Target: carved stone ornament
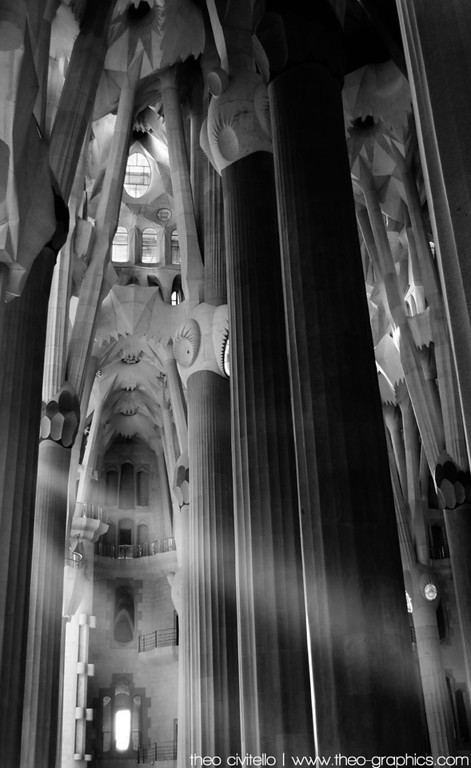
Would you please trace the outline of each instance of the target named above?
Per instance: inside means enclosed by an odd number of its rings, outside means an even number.
[[[190,318],[183,325],[176,333],[174,341],[174,353],[177,363],[184,368],[190,367],[196,359],[200,347],[201,337],[201,332],[199,324],[194,319]]]
[[[47,404],[43,406],[43,414],[40,427],[40,440],[51,440],[61,445],[66,448],[71,448],[74,442],[78,429],[80,418],[80,408],[79,401],[71,386],[66,383],[59,391],[54,399],[50,400]]]
[[[219,370],[223,376],[228,377],[227,366],[224,361],[225,357],[227,344],[229,336],[229,326],[228,307],[226,304],[217,307],[214,313],[212,329],[212,336],[215,356]]]
[[[227,87],[223,90],[224,84],[221,80],[221,95],[211,98],[208,113],[208,145],[216,168],[219,172],[232,163],[258,151],[272,151],[268,111],[268,102],[267,87],[257,73],[244,72],[240,77],[236,75],[230,79]]]

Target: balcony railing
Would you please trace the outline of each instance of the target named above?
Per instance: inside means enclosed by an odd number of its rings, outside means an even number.
[[[167,761],[176,760],[177,756],[177,743],[173,741],[171,742],[156,742],[140,747],[138,751],[138,763],[150,763],[158,761]]]
[[[159,539],[151,542],[147,542],[140,544],[124,544],[116,545],[105,542],[98,542],[96,546],[96,551],[98,555],[117,559],[133,559],[150,556],[162,553],[176,550],[175,540],[174,536],[163,539]]]
[[[163,629],[158,629],[144,635],[140,635],[138,639],[138,651],[141,652],[152,650],[156,648],[168,646],[174,646],[178,645],[178,630],[176,626],[171,628]]]

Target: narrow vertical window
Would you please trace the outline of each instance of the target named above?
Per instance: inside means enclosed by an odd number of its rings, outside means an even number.
[[[118,473],[116,469],[111,468],[106,471],[106,502],[107,506],[117,506],[118,500]]]
[[[114,640],[120,643],[129,643],[133,641],[134,635],[134,596],[131,588],[125,585],[116,589],[115,596],[114,627]]]
[[[118,263],[125,263],[129,260],[128,237],[128,232],[125,227],[119,226],[116,231],[112,245],[112,261]]]
[[[154,264],[160,261],[159,255],[159,246],[157,229],[147,228],[141,232],[141,260],[142,264]]]
[[[135,505],[135,489],[134,466],[129,462],[124,462],[121,467],[121,471],[119,495],[119,506],[123,509],[133,509]]]
[[[149,502],[149,478],[148,473],[144,470],[140,470],[137,474],[137,502],[138,506],[148,506]]]
[[[181,276],[177,275],[174,280],[172,285],[171,300],[171,305],[175,306],[181,303],[184,298],[181,281]]]
[[[177,264],[177,265],[181,263],[180,247],[179,245],[178,234],[176,230],[173,230],[171,234],[171,260],[172,264]]]

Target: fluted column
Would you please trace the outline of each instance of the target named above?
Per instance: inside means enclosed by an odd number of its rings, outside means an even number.
[[[198,732],[192,734],[192,753],[218,755],[224,759],[237,752],[240,747],[235,580],[234,525],[233,519],[229,381],[209,369],[193,373],[188,380],[190,487],[189,528],[190,590],[190,615],[198,617],[192,632],[192,673],[200,679],[191,704],[199,710],[201,727]]]
[[[359,249],[344,131],[339,72],[339,29],[333,16],[324,12],[322,25],[313,6],[310,13],[298,15],[297,30],[312,24],[324,44],[316,48],[305,38],[305,47],[294,51],[290,67],[275,77],[269,86],[282,251],[282,258],[301,513],[304,571],[319,754],[382,755],[425,751],[421,736],[417,691],[410,687],[414,676],[390,479]]]
[[[42,441],[39,448],[38,473],[35,512],[27,661],[26,668],[24,722],[21,759],[24,766],[33,764],[39,768],[48,768],[55,763],[56,754],[60,695],[59,686],[60,673],[63,587],[67,509],[68,474],[70,462],[70,449],[76,434],[79,420],[79,408],[77,399],[67,386],[45,408],[41,424]]]
[[[205,209],[206,213],[204,235],[204,251],[205,255],[204,278],[204,299],[206,303],[216,305],[222,301],[226,301],[227,286],[224,231],[224,214],[222,184],[221,178],[212,165],[208,161],[205,188]]]
[[[231,375],[234,493],[236,533],[240,681],[242,742],[240,751],[255,754],[308,754],[313,750],[312,720],[301,566],[301,553],[294,455],[276,219],[273,160],[269,152],[257,151],[227,166],[222,172],[224,194],[229,313],[231,341]]]
[[[22,296],[8,304],[0,303],[0,357],[2,361],[2,374],[0,378],[0,422],[2,426],[2,438],[0,446],[0,519],[2,534],[0,538],[0,683],[2,693],[0,700],[0,752],[4,768],[12,768],[17,765],[20,752],[29,598],[35,491],[36,484],[43,362],[48,297],[56,253],[46,247],[33,263]]]

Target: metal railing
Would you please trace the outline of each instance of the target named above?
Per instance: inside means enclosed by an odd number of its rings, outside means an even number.
[[[144,635],[140,635],[138,638],[138,651],[141,652],[148,651],[156,648],[168,646],[174,646],[178,645],[178,631],[176,627],[165,629],[158,629]]]
[[[177,743],[174,741],[170,742],[157,742],[139,747],[137,763],[150,763],[158,761],[167,761],[176,760],[177,756]]]
[[[163,539],[159,539],[151,542],[147,542],[140,544],[128,544],[116,545],[105,542],[98,542],[96,546],[96,551],[98,555],[119,559],[134,559],[143,557],[152,556],[157,554],[176,550],[175,538],[173,537]]]

